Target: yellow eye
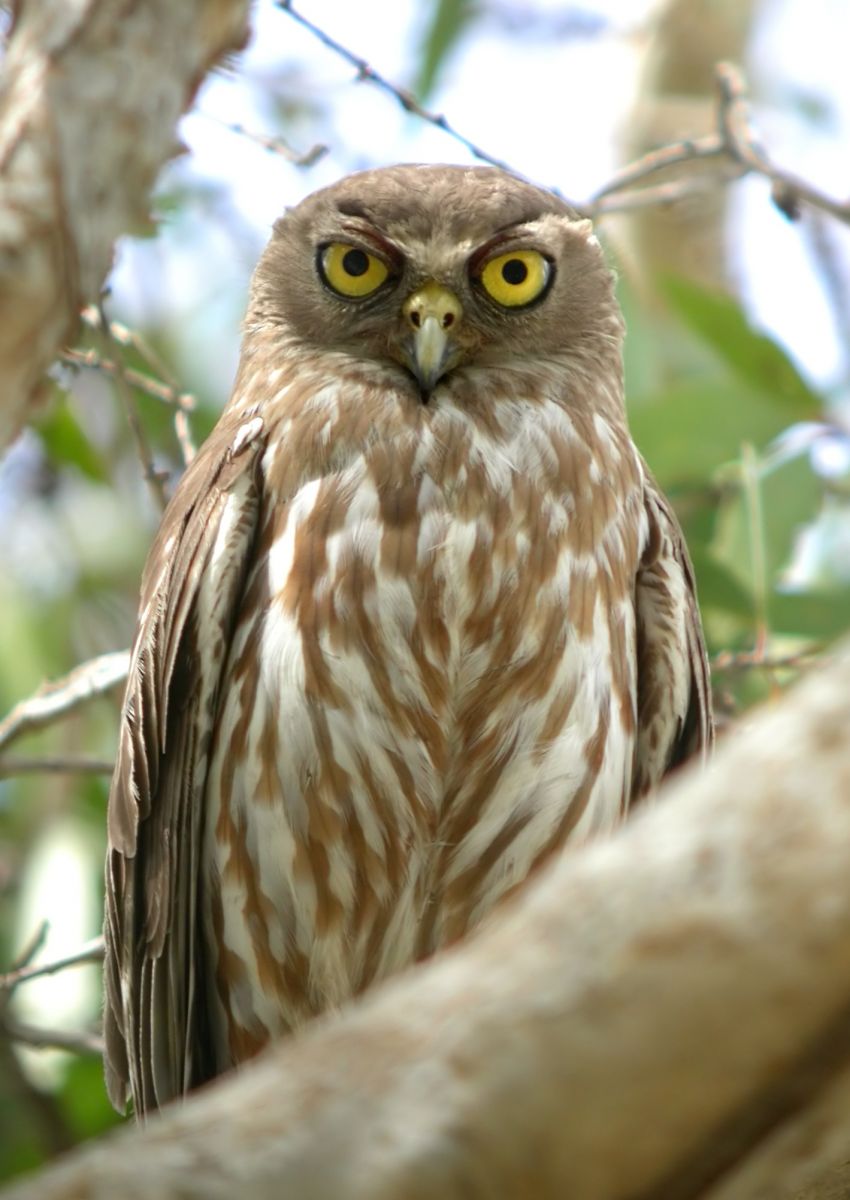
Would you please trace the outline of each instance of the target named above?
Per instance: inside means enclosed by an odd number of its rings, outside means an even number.
[[[480,274],[480,281],[487,294],[499,304],[505,307],[521,307],[529,304],[541,297],[550,281],[552,267],[539,251],[518,249],[496,256],[487,262]]]
[[[384,283],[389,274],[388,268],[382,260],[358,247],[343,243],[335,242],[325,247],[321,252],[319,260],[322,277],[331,289],[343,296],[351,298],[360,298],[368,296]]]

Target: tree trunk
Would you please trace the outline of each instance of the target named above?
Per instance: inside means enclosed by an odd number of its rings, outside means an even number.
[[[16,5],[16,18],[0,80],[0,450],[8,443],[31,413],[43,387],[44,373],[71,332],[82,303],[96,300],[110,266],[115,238],[148,225],[148,194],[162,164],[178,150],[174,128],[208,70],[223,53],[239,48],[247,39],[248,0],[32,0]]]
[[[717,110],[714,68],[719,61],[745,62],[748,41],[759,7],[758,0],[668,0],[657,13],[633,111],[624,126],[623,157],[626,162],[664,144],[705,134],[716,128]],[[730,193],[720,182],[668,206],[642,208],[619,219],[630,268],[644,289],[652,294],[657,278],[666,274],[684,276],[721,291],[732,284],[725,227]],[[683,178],[694,179],[703,173],[717,179],[717,162],[703,164],[691,162],[685,167],[672,167],[652,178],[654,185]]]
[[[318,1022],[251,1065],[148,1123],[81,1151],[10,1193],[21,1200],[208,1198],[297,1196],[301,1200],[549,1197],[582,1200],[782,1200],[805,1193],[807,1200],[845,1194],[850,1178],[836,1174],[850,1148],[850,648],[833,663],[726,740],[709,772],[684,774],[611,839],[565,854],[470,942],[407,974],[336,1017]]]

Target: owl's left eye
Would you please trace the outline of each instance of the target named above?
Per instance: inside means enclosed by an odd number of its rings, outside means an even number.
[[[367,297],[379,288],[389,277],[389,268],[381,259],[357,246],[340,242],[334,242],[324,247],[319,254],[319,269],[324,282],[335,292],[345,297],[355,299]]]
[[[518,249],[492,257],[480,271],[479,280],[486,293],[501,306],[511,308],[524,307],[541,298],[545,292],[552,278],[552,269],[548,260],[537,250]]]

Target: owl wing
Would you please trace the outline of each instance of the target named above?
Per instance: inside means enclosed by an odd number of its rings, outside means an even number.
[[[208,1033],[204,1027],[198,939],[196,935],[203,796],[220,680],[256,534],[261,495],[259,466],[264,443],[262,420],[251,415],[221,421],[181,481],[149,555],[142,582],[140,613],[121,718],[119,748],[109,801],[106,875],[104,1056],[107,1087],[112,1103],[122,1111],[130,1091],[138,1115],[179,1095],[212,1074]]]
[[[633,796],[635,800],[657,786],[666,773],[695,753],[706,758],[714,737],[709,669],[697,602],[694,574],[680,527],[664,497],[647,471],[645,506],[650,533],[637,575],[635,594],[637,625],[637,730]]]

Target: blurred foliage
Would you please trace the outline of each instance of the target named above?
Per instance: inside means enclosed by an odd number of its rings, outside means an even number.
[[[811,388],[783,348],[752,327],[737,301],[678,277],[636,284],[625,275],[618,286],[627,323],[626,372],[630,419],[636,442],[680,515],[695,566],[722,719],[772,695],[796,677],[802,664],[850,626],[850,572],[840,569],[834,548],[850,528],[850,478],[819,473],[811,450],[820,437],[847,438],[832,427],[828,401]],[[127,646],[132,633],[139,574],[159,514],[142,477],[137,451],[111,378],[94,367],[58,370],[52,402],[0,470],[0,661],[0,716],[47,679],[98,653]],[[35,849],[55,822],[72,818],[93,846],[88,866],[92,892],[100,896],[107,780],[88,776],[24,776],[0,780],[0,969],[11,962],[29,934],[21,894]],[[0,1124],[0,1178],[12,1175],[117,1121],[107,1105],[97,1059],[66,1056],[45,1083],[4,1043],[0,1048],[0,1110],[13,1116]],[[102,698],[62,723],[15,746],[14,753],[113,754],[119,698]],[[192,363],[177,329],[154,321],[143,330],[149,345],[199,403],[190,423],[197,442],[209,431],[225,398],[226,384],[211,395],[203,362]],[[476,11],[470,2],[443,0],[432,7],[423,34],[418,89],[425,96]],[[134,388],[140,422],[170,489],[182,463],[171,407]],[[212,192],[172,187],[161,204],[177,220],[192,206],[211,202]],[[96,1029],[100,1002],[94,987],[85,1010],[73,1019]],[[134,347],[119,351],[125,367],[150,374],[150,365]],[[81,346],[104,354],[103,345],[89,331]],[[807,438],[787,439],[788,429],[808,429]],[[81,942],[98,930],[80,929]]]
[[[431,8],[430,20],[425,28],[420,48],[420,66],[413,88],[414,94],[422,101],[426,100],[434,89],[439,73],[444,69],[455,47],[476,14],[476,6],[473,0],[438,0]]]
[[[824,517],[835,503],[839,481],[817,474],[809,452],[817,436],[833,436],[827,399],[812,389],[783,348],[751,326],[740,304],[728,295],[712,292],[684,278],[657,281],[668,308],[641,304],[622,278],[619,293],[627,319],[626,370],[630,423],[636,441],[681,518],[698,578],[699,595],[710,652],[716,657],[715,682],[720,720],[773,693],[796,677],[795,658],[804,661],[850,627],[850,581],[835,578],[830,585],[793,569],[802,533],[818,538]],[[815,431],[789,452],[782,445],[788,430],[804,427]]]

